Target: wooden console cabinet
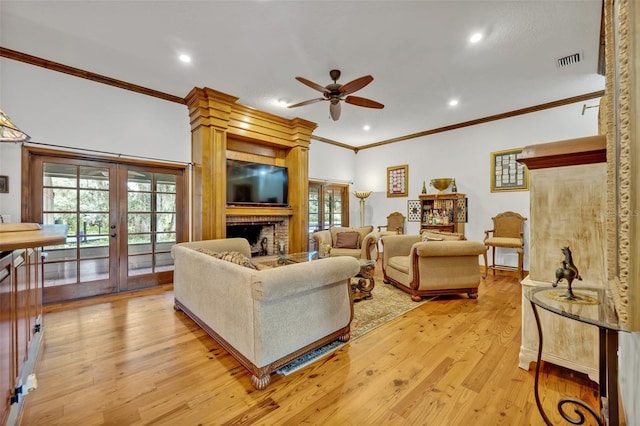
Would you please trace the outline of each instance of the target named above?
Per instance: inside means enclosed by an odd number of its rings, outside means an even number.
[[[538,339],[533,312],[525,293],[536,287],[550,287],[555,280],[555,271],[563,261],[562,247],[569,246],[573,254],[574,263],[578,268],[583,281],[573,281],[573,288],[607,289],[605,252],[606,242],[606,160],[604,135],[529,146],[524,149],[520,161],[527,165],[530,175],[530,262],[529,275],[522,282],[522,340],[519,358],[519,367],[529,370],[531,362],[537,359]],[[544,337],[542,360],[587,374],[593,381],[598,381],[598,327],[542,310],[539,317]],[[558,284],[559,288],[565,288],[567,284],[564,280]]]
[[[466,195],[461,193],[445,193],[441,194],[425,194],[419,196],[422,210],[420,227],[421,231],[425,229],[459,233],[464,234],[464,225],[467,220],[467,204]]]
[[[0,425],[14,423],[18,416],[24,392],[22,388],[28,375],[32,372],[41,338],[42,312],[41,246],[56,244],[65,242],[66,236],[53,232],[40,230],[38,224],[0,224],[0,391],[2,395],[0,406]]]

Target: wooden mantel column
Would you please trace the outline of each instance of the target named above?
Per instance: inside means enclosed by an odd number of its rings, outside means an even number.
[[[307,251],[308,236],[308,149],[312,133],[318,125],[300,118],[288,119],[237,104],[238,98],[209,88],[195,88],[185,97],[189,111],[192,135],[193,188],[192,233],[193,240],[226,238],[226,217],[231,214],[249,216],[274,215],[289,216],[289,236],[288,247],[290,252]],[[226,205],[226,160],[230,158],[246,158],[251,161],[287,167],[289,176],[289,207],[230,207]]]

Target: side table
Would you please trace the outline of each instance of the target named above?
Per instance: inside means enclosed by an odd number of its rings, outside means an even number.
[[[600,403],[599,412],[581,400],[568,397],[561,398],[557,405],[558,411],[563,418],[572,424],[580,425],[586,423],[585,412],[591,415],[598,425],[609,425],[616,426],[620,424],[618,404],[618,361],[617,357],[618,341],[618,331],[626,331],[621,328],[609,293],[603,288],[573,288],[578,300],[569,300],[565,299],[566,290],[558,288],[540,287],[532,287],[525,292],[525,297],[530,301],[536,322],[539,340],[534,386],[535,398],[538,409],[546,424],[553,425],[544,411],[539,397],[538,386],[543,343],[542,329],[537,309],[538,307],[561,316],[598,327],[599,333],[599,389]],[[571,413],[567,407],[574,407]]]
[[[360,270],[356,277],[357,281],[351,281],[351,288],[352,300],[355,302],[364,299],[370,299],[373,297],[371,293],[375,286],[374,273],[376,262],[375,260],[360,259]]]

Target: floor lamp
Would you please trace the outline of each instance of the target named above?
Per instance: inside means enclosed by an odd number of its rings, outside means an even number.
[[[360,226],[362,227],[366,225],[364,225],[365,219],[365,199],[370,196],[371,192],[372,191],[355,191],[354,194],[356,197],[360,199]]]

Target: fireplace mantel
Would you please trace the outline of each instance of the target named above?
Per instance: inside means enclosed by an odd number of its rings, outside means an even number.
[[[315,123],[298,118],[287,119],[235,103],[239,98],[208,88],[194,88],[185,98],[189,109],[192,137],[192,198],[193,202],[191,223],[193,240],[225,238],[227,216],[262,216],[287,216],[289,220],[288,245],[291,251],[306,251],[308,241],[308,150],[312,133],[317,126]],[[226,158],[232,158],[287,167],[289,175],[289,207],[238,207],[226,205]]]

